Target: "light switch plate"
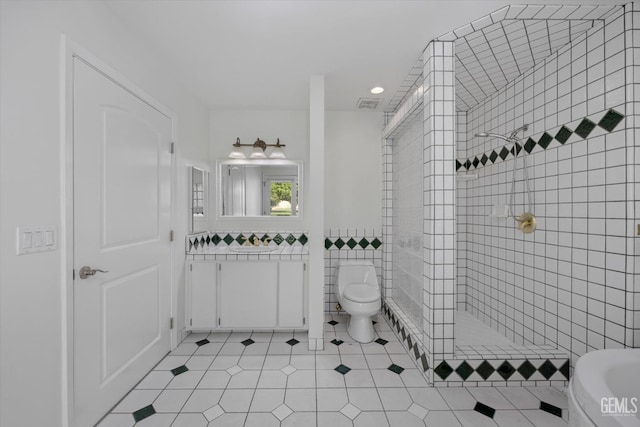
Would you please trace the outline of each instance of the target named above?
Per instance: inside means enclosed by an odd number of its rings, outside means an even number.
[[[19,226],[16,230],[16,247],[18,255],[49,251],[53,251],[57,249],[57,227],[53,226]]]

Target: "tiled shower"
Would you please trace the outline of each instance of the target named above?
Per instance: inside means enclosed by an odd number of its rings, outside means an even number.
[[[640,16],[636,3],[620,6],[508,6],[432,41],[390,104],[383,141],[383,248],[382,272],[385,295],[383,311],[430,382],[438,386],[488,382],[493,384],[562,383],[569,377],[571,363],[588,350],[640,345],[640,295],[638,286],[636,225],[638,156],[635,149],[635,82],[640,79],[635,61]],[[514,153],[518,156],[514,210],[517,215],[526,209],[521,157],[526,155],[538,227],[532,235],[519,232],[513,219],[490,216],[493,207],[508,204]],[[456,309],[472,315],[513,342],[508,345],[467,346],[460,339]],[[473,137],[480,131],[507,135],[524,124],[530,125],[516,149],[498,139]]]

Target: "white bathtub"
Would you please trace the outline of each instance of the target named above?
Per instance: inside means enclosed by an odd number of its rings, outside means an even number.
[[[569,427],[640,427],[640,349],[612,349],[592,351],[579,358],[569,385]]]

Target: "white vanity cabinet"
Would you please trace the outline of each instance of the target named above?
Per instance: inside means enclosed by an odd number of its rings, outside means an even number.
[[[187,316],[186,326],[188,330],[210,330],[217,326],[217,284],[218,263],[214,262],[196,262],[194,261],[187,264],[186,310]]]
[[[208,261],[193,261],[188,264],[187,313],[187,330],[235,329],[241,330],[252,329],[281,329],[304,328],[306,323],[306,263],[302,261]]]
[[[245,328],[252,329],[262,327],[275,327],[277,323],[278,277],[278,262],[264,262],[236,261],[220,263],[220,326],[224,328]]]

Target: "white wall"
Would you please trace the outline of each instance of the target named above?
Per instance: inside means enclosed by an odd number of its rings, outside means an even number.
[[[325,229],[374,229],[381,236],[382,185],[381,144],[383,121],[383,114],[378,112],[327,111],[326,116],[325,167]]]
[[[178,237],[186,233],[188,196],[186,164],[207,161],[207,113],[192,96],[188,95],[164,71],[164,64],[100,2],[1,1],[0,7],[0,138],[0,354],[0,426],[38,425],[63,426],[63,383],[64,369],[63,352],[64,318],[62,306],[65,285],[62,281],[62,250],[22,256],[15,256],[15,228],[19,225],[56,225],[63,236],[61,169],[61,117],[62,96],[60,92],[61,37],[63,33],[124,75],[175,112],[179,118],[177,199],[181,205],[177,212],[176,229]],[[174,277],[182,277],[183,257],[174,264]],[[183,249],[183,242],[178,238],[173,247],[180,254]]]

